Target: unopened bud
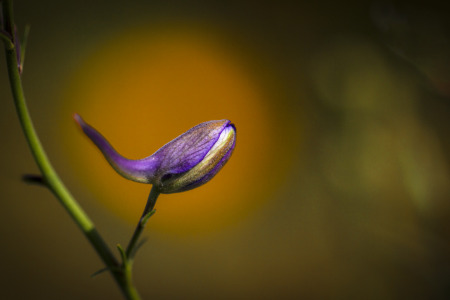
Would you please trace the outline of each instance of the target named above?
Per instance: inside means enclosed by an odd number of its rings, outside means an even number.
[[[119,154],[115,150],[101,134],[85,122],[79,115],[75,114],[74,118],[84,132],[94,143],[98,147],[112,167],[121,175],[126,178],[134,181],[156,185],[161,193],[175,193],[189,190],[200,186],[212,179],[229,159],[234,149],[236,140],[236,130],[234,125],[228,120],[211,121],[202,123],[192,128],[165,145],[149,157],[138,160],[133,160],[125,158]]]

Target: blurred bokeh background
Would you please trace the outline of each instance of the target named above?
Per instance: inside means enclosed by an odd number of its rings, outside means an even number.
[[[109,245],[126,244],[143,209],[150,186],[128,181],[117,175],[73,123],[72,114],[77,112],[107,137],[120,153],[131,158],[143,158],[191,127],[205,120],[229,118],[238,128],[237,148],[227,166],[209,184],[190,192],[161,196],[144,235],[149,239],[138,254],[134,272],[135,282],[144,299],[447,299],[450,295],[450,101],[450,10],[443,0],[416,4],[410,1],[279,1],[270,4],[251,1],[59,1],[14,1],[18,26],[31,25],[23,78],[28,104],[38,132],[57,171],[96,224]],[[1,299],[122,299],[110,275],[89,276],[103,266],[90,245],[50,192],[41,187],[21,183],[20,176],[37,171],[17,121],[7,79],[4,58],[0,62],[0,125],[1,135],[0,226],[2,269],[0,276]]]

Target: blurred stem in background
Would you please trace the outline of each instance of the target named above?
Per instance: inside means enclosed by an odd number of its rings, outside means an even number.
[[[132,257],[135,252],[138,239],[146,222],[153,211],[151,206],[150,212],[144,213],[132,238],[126,252],[125,253],[119,245],[118,247],[122,256],[122,263],[118,262],[96,229],[93,223],[65,186],[52,166],[44,150],[34,127],[26,103],[21,78],[24,56],[24,50],[25,42],[21,45],[17,34],[17,30],[13,18],[13,6],[11,0],[3,0],[1,3],[1,25],[0,38],[4,41],[8,73],[13,97],[17,113],[25,136],[34,158],[41,172],[41,176],[30,176],[26,178],[30,181],[37,182],[42,184],[51,190],[90,242],[106,266],[105,270],[109,270],[126,298],[129,299],[140,299],[139,295],[132,283],[131,278]],[[151,195],[153,205],[156,200],[158,193],[153,192]]]

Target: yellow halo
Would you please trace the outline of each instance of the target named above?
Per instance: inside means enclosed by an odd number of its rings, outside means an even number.
[[[280,145],[280,130],[296,131],[289,124],[289,116],[278,117],[276,108],[270,105],[271,90],[244,59],[210,34],[198,29],[173,28],[162,32],[153,32],[142,29],[126,31],[104,43],[81,64],[66,90],[64,111],[70,109],[79,113],[103,134],[120,153],[129,158],[142,158],[151,154],[164,144],[198,123],[218,119],[229,119],[237,126],[237,144],[234,154],[221,172],[208,184],[192,191],[176,194],[160,196],[156,205],[158,212],[152,219],[152,228],[177,234],[191,234],[208,232],[234,223],[265,202],[273,192],[277,182],[282,180],[286,170],[286,163],[293,156],[294,150],[286,151],[286,145]],[[134,183],[123,179],[111,169],[98,151],[80,135],[75,138],[71,136],[66,139],[71,148],[76,150],[72,154],[73,167],[84,182],[109,209],[133,223],[137,221],[143,209],[150,186]],[[280,155],[281,147],[284,152]]]

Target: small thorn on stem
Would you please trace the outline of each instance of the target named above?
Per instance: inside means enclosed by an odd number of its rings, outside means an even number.
[[[46,184],[45,180],[41,175],[31,174],[25,174],[23,175],[22,176],[22,180],[27,183],[32,184],[36,184],[45,186]]]

